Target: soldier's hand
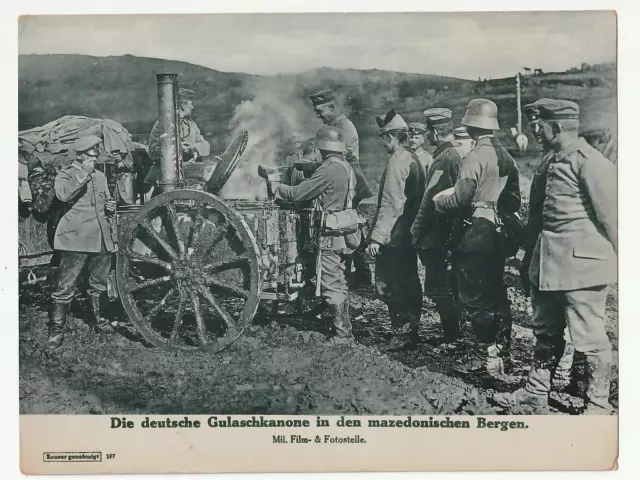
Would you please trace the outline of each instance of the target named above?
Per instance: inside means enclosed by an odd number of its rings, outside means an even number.
[[[195,151],[195,146],[192,144],[188,142],[182,142],[181,144],[183,151],[190,153],[194,151]]]
[[[82,162],[81,167],[82,171],[88,175],[92,173],[94,171],[95,167],[95,159],[91,158],[87,158]]]
[[[380,244],[377,242],[373,241],[367,246],[366,250],[367,254],[372,257],[376,257],[378,255],[380,248]]]
[[[116,206],[116,201],[112,199],[110,199],[105,202],[105,209],[110,212],[115,212]]]

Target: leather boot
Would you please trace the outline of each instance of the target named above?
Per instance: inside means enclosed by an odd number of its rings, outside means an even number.
[[[418,323],[415,318],[412,318],[412,315],[408,315],[398,314],[398,320],[403,322],[403,326],[394,328],[394,334],[387,347],[387,351],[410,350],[416,348],[418,341]]]
[[[502,363],[503,373],[510,374],[513,369],[511,354],[511,342],[513,318],[509,310],[504,312],[494,314],[497,326],[497,340],[496,344],[498,349],[498,355],[500,358]]]
[[[561,391],[566,390],[569,386],[572,380],[571,376],[573,364],[573,359],[575,350],[571,342],[567,342],[562,356],[559,362],[552,380],[552,389],[556,391]]]
[[[56,349],[61,346],[64,338],[64,330],[66,322],[66,317],[69,305],[65,303],[54,302],[51,312],[49,322],[49,330],[48,347],[51,349]]]
[[[461,327],[460,312],[452,296],[433,296],[432,299],[436,306],[436,309],[440,317],[443,330],[445,343],[451,343],[457,341],[460,335]]]
[[[611,350],[605,350],[586,354],[587,380],[587,385],[585,397],[585,414],[611,414],[612,408],[609,402],[610,384],[610,372],[612,360]]]
[[[95,324],[94,328],[97,333],[103,333],[110,334],[114,332],[114,330],[109,321],[103,315],[103,311],[107,303],[106,292],[102,292],[98,293],[94,293],[90,296],[95,320]]]
[[[346,300],[338,304],[328,304],[328,307],[333,320],[334,325],[336,332],[335,336],[330,339],[326,344],[333,345],[352,345],[355,341],[352,332],[352,328],[349,316],[349,307],[348,300]]]

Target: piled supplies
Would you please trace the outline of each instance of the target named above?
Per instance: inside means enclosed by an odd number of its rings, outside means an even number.
[[[27,180],[31,190],[33,209],[39,212],[47,212],[54,197],[54,181],[58,170],[65,168],[75,160],[76,156],[71,146],[80,138],[91,135],[99,136],[102,140],[98,163],[111,164],[115,166],[120,178],[133,171],[132,152],[141,146],[133,142],[129,133],[121,124],[109,119],[90,118],[82,116],[65,116],[42,126],[18,132],[19,148],[19,162],[26,165],[28,174]],[[118,184],[116,188],[120,187],[120,196],[125,197],[131,196]]]

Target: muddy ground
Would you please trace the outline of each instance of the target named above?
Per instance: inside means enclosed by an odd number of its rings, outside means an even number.
[[[390,337],[390,323],[385,307],[375,296],[373,287],[355,292],[351,296],[351,316],[358,345],[352,348],[328,348],[320,344],[329,331],[329,320],[322,317],[303,323],[300,317],[286,319],[269,317],[260,312],[253,324],[233,346],[218,355],[172,353],[150,346],[126,327],[112,337],[96,335],[80,318],[90,318],[88,303],[80,301],[75,303],[68,325],[65,343],[59,354],[52,356],[46,353],[46,322],[51,282],[21,287],[20,326],[20,413],[107,414],[201,414],[216,413],[255,414],[492,414],[525,413],[577,414],[582,404],[578,398],[564,393],[553,393],[553,407],[544,412],[521,411],[507,412],[490,401],[492,392],[514,390],[521,384],[531,361],[534,340],[530,327],[530,301],[524,297],[516,271],[518,260],[514,258],[506,272],[516,320],[513,334],[515,374],[497,379],[463,372],[472,342],[470,335],[455,351],[442,344],[442,330],[432,304],[425,300],[418,348],[414,351],[385,354],[384,348]],[[613,344],[617,364],[617,289],[609,294],[607,329]],[[126,321],[118,303],[112,305],[110,314],[115,320]],[[611,401],[617,408],[617,366],[612,387]]]

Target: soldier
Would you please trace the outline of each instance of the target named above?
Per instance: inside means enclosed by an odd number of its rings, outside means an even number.
[[[433,161],[431,154],[422,148],[425,141],[426,126],[421,123],[411,123],[409,126],[409,148],[419,159],[426,171],[428,171]]]
[[[456,139],[460,145],[458,148],[458,152],[462,158],[472,149],[475,144],[474,140],[470,137],[465,127],[461,126],[454,129],[454,135]]]
[[[327,89],[310,96],[316,115],[324,125],[335,126],[341,130],[346,146],[346,161],[352,166],[356,179],[356,192],[353,201],[353,208],[357,209],[362,200],[370,198],[373,194],[359,162],[359,139],[357,131],[354,125],[344,114],[338,106],[333,89]],[[353,281],[354,287],[371,285],[372,274],[361,249],[357,249],[347,260],[346,271],[350,274],[352,260],[355,268],[355,275]]]
[[[111,228],[106,217],[106,212],[115,212],[115,202],[111,197],[104,173],[95,170],[95,161],[99,154],[97,146],[102,140],[95,136],[82,137],[72,146],[78,156],[70,166],[58,172],[55,181],[55,190],[58,200],[63,203],[66,212],[61,218],[55,230],[54,249],[60,253],[57,285],[52,294],[53,304],[49,328],[49,348],[57,348],[62,344],[68,306],[73,298],[78,279],[85,265],[88,265],[90,287],[87,292],[90,296],[96,323],[94,328],[101,333],[112,333],[112,328],[108,320],[101,315],[106,302],[107,278],[111,265],[111,254],[115,249],[111,234]]]
[[[375,117],[380,129],[378,134],[381,138],[385,149],[390,155],[387,165],[382,175],[376,212],[369,235],[367,253],[376,259],[376,288],[379,296],[388,308],[393,331],[393,337],[389,345],[389,351],[416,347],[422,302],[422,291],[418,274],[417,255],[413,247],[410,229],[420,204],[424,191],[426,174],[423,166],[416,156],[407,149],[408,135],[408,126],[402,117],[392,110],[385,116]]]
[[[309,171],[314,170],[312,163],[315,163],[317,159],[314,142],[301,133],[295,133],[292,138],[292,142],[294,147],[293,151],[288,154],[284,159],[283,166],[290,167],[299,167],[297,168],[292,168],[288,184],[292,185],[296,185],[302,182],[305,178],[301,165],[308,163],[310,166]]]
[[[191,116],[193,111],[193,100],[195,96],[195,91],[188,89],[180,88],[178,92],[179,112],[180,121],[178,127],[180,139],[180,146],[184,161],[190,161],[194,160],[199,156],[206,156],[210,154],[210,144],[201,134],[200,130]],[[152,187],[156,187],[160,176],[160,163],[161,157],[160,144],[161,126],[159,121],[156,121],[151,132],[149,142],[149,155],[154,162],[145,179],[145,183]]]
[[[525,387],[511,394],[495,396],[500,403],[522,405],[547,406],[554,371],[565,347],[563,331],[567,325],[574,349],[585,354],[587,366],[587,383],[585,395],[585,413],[609,413],[611,409],[609,402],[610,370],[612,362],[611,346],[605,330],[605,313],[607,286],[617,281],[617,182],[615,165],[578,136],[579,120],[579,107],[575,102],[545,98],[525,107],[537,113],[533,129],[551,148],[546,157],[546,182],[544,200],[531,205],[532,211],[541,223],[529,270],[533,311],[533,327],[536,338],[534,361]]]
[[[491,374],[503,373],[510,368],[510,341],[512,320],[509,301],[504,280],[505,253],[502,249],[496,226],[498,213],[516,213],[520,207],[519,172],[513,159],[494,136],[494,131],[499,129],[497,118],[497,105],[488,99],[472,99],[468,105],[462,123],[476,144],[462,162],[459,175],[452,194],[436,196],[434,200],[436,211],[443,213],[459,212],[464,216],[466,225],[456,246],[456,271],[459,300],[465,317],[470,320],[480,348],[480,363],[468,365],[470,370],[484,369]]]
[[[434,154],[434,161],[426,176],[426,189],[421,202],[420,208],[411,229],[413,244],[425,269],[424,295],[431,298],[435,304],[443,326],[445,343],[454,342],[458,338],[460,331],[460,316],[457,302],[452,291],[452,279],[448,267],[448,262],[453,218],[435,213],[433,197],[440,192],[453,187],[456,183],[462,159],[458,151],[459,144],[454,138],[454,131],[451,121],[452,111],[445,108],[432,108],[424,112],[426,122],[429,132],[428,138],[431,144],[436,147]]]
[[[351,167],[345,159],[346,148],[341,131],[335,127],[324,126],[317,132],[315,145],[322,156],[323,161],[310,177],[295,186],[279,184],[273,188],[275,198],[291,202],[302,202],[317,199],[324,210],[328,212],[337,212],[352,208],[352,200],[355,195],[356,177]],[[335,345],[351,345],[354,341],[349,315],[348,292],[345,275],[345,258],[353,249],[347,243],[344,236],[323,236],[321,246],[321,290],[324,300],[332,315],[336,333],[328,343]]]

